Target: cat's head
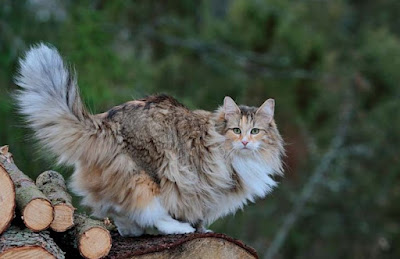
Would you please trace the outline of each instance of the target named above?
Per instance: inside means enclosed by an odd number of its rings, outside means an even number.
[[[218,111],[219,123],[217,124],[217,128],[220,133],[225,136],[226,148],[228,152],[240,155],[253,155],[251,154],[277,155],[280,157],[283,152],[283,141],[279,133],[274,120],[275,101],[271,99],[266,100],[260,107],[238,106],[231,97],[225,97],[223,106]]]

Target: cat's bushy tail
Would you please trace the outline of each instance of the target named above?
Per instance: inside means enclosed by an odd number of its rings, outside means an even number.
[[[20,111],[25,116],[30,127],[35,131],[35,135],[44,145],[52,150],[58,157],[60,162],[72,164],[84,158],[88,163],[95,163],[109,159],[110,154],[114,154],[117,147],[115,136],[110,128],[99,119],[88,113],[81,100],[76,77],[66,66],[57,50],[53,47],[41,43],[33,46],[19,62],[19,73],[15,79],[16,84],[22,88],[15,95]]]

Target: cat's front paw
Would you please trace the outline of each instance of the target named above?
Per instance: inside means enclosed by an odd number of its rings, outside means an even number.
[[[193,233],[195,232],[195,228],[193,228],[190,224],[186,223],[181,223],[181,225],[179,227],[175,229],[175,233],[172,234],[182,234]]]
[[[193,233],[195,232],[195,228],[194,228],[188,223],[184,223],[174,220],[171,220],[167,221],[161,222],[156,226],[158,230],[164,234],[182,234]]]

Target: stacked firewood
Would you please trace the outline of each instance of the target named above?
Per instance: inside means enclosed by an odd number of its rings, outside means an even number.
[[[76,213],[62,175],[54,171],[47,171],[38,176],[35,182],[18,169],[7,146],[2,146],[0,150],[0,259],[29,258],[99,258],[103,257],[116,259],[123,258],[156,258],[160,259],[175,258],[257,258],[256,251],[241,242],[223,234],[209,233],[198,233],[182,235],[155,236],[149,235],[133,238],[121,237],[108,219],[101,221],[89,218],[88,216]],[[113,230],[110,234],[109,230]]]
[[[35,182],[24,174],[15,164],[7,146],[2,146],[0,150],[0,258],[65,258],[65,250],[76,249],[83,258],[100,258],[105,256],[109,253],[112,243],[111,236],[104,223],[76,213],[62,175],[54,171],[47,171],[38,176]]]

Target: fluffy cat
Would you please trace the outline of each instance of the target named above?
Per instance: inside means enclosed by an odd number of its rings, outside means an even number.
[[[153,96],[119,105],[102,114],[88,114],[80,98],[75,75],[69,71],[56,49],[43,44],[32,47],[20,61],[20,69],[15,83],[22,88],[15,94],[21,112],[35,132],[35,136],[59,158],[59,162],[75,166],[71,184],[73,191],[83,197],[83,203],[92,208],[94,216],[113,218],[122,236],[137,236],[143,234],[145,229],[154,227],[162,234],[175,234],[208,231],[204,228],[217,219],[240,209],[248,202],[266,196],[276,184],[271,176],[283,174],[281,158],[284,153],[283,142],[274,120],[274,99],[269,99],[259,107],[238,106],[230,97],[225,97],[223,106],[213,112],[198,110],[191,111],[171,97],[165,95]]]

